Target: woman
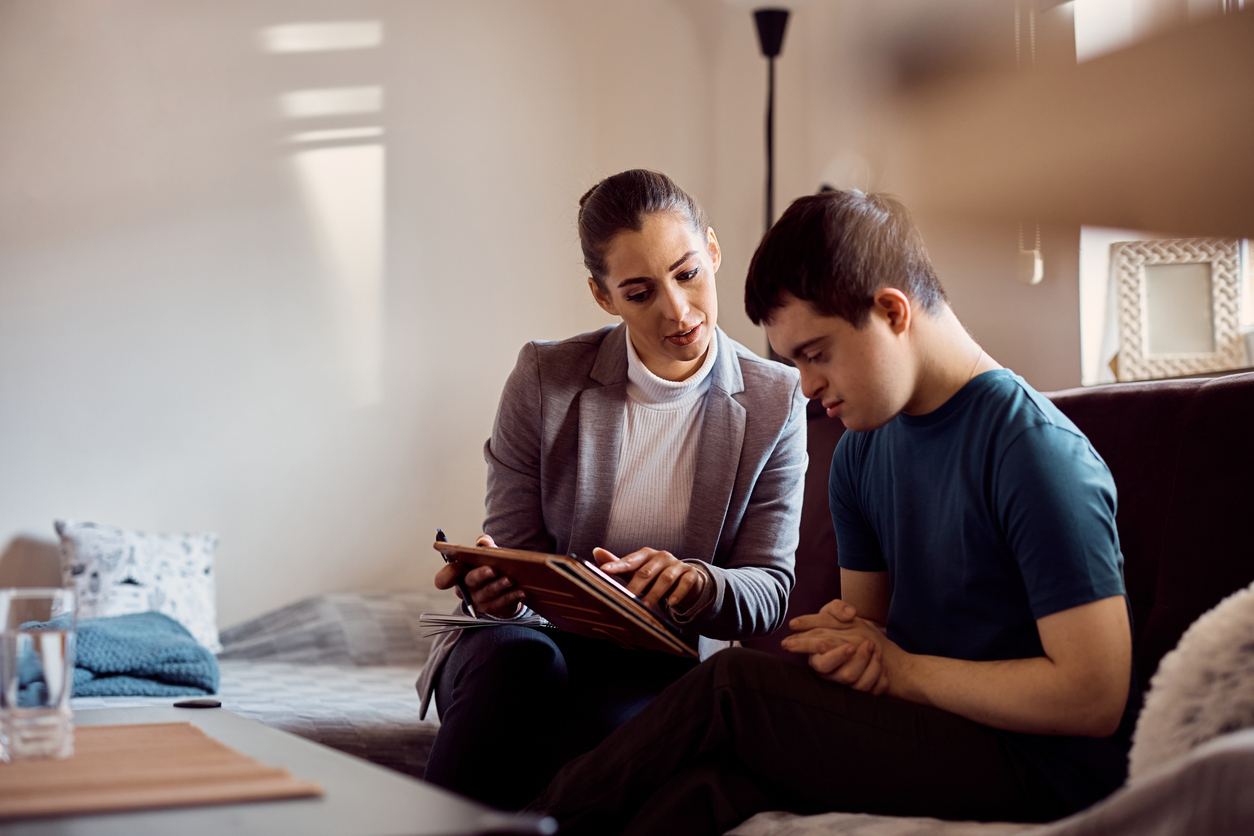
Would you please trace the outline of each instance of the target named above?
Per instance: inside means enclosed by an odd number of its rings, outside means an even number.
[[[493,433],[484,450],[489,469],[484,532],[478,543],[550,553],[591,554],[605,571],[621,576],[632,591],[667,610],[693,646],[768,634],[782,623],[792,580],[806,458],[804,404],[796,371],[760,358],[718,331],[715,279],[721,256],[717,239],[698,204],[663,174],[635,169],[604,179],[581,198],[578,224],[590,290],[598,305],[623,323],[561,341],[526,344],[502,394]],[[695,663],[667,653],[623,650],[611,643],[558,631],[510,625],[466,631],[437,641],[418,685],[425,709],[434,689],[442,723],[427,766],[426,779],[501,808],[517,809],[537,795],[565,761],[593,747]],[[488,566],[467,571],[463,577],[481,617],[508,619],[525,613],[523,592]],[[462,568],[453,563],[436,574],[437,587],[452,588]]]

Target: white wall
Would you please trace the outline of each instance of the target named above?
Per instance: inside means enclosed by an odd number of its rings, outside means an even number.
[[[720,280],[721,325],[756,351],[766,343],[742,314],[743,275],[762,230],[764,64],[747,8],[718,0],[256,0],[5,0],[0,11],[0,548],[22,536],[49,541],[56,516],[150,530],[219,531],[219,613],[224,626],[317,591],[425,586],[438,562],[427,546],[437,524],[462,541],[479,532],[485,469],[481,453],[502,384],[524,340],[568,336],[610,321],[588,299],[574,227],[577,197],[601,176],[636,165],[664,169],[706,204],[725,251]],[[777,211],[865,159],[871,187],[897,187],[876,151],[885,68],[856,49],[878,6],[817,0],[796,11],[778,68]],[[989,350],[1045,389],[1079,381],[1076,292],[1008,285],[985,234],[958,233],[924,227],[957,308]],[[263,50],[259,32],[282,24],[376,20],[383,36],[379,45],[349,50],[274,53]],[[278,105],[284,93],[333,88],[375,88],[379,109],[329,117],[286,118]],[[344,128],[382,130],[341,142],[292,143],[293,134]]]
[[[941,70],[949,62],[972,60],[961,39],[965,29],[974,32],[974,45],[1013,69],[1013,8],[1001,2],[919,3],[884,0],[876,3],[811,3],[800,8],[785,65],[798,76],[799,101],[793,105],[805,115],[802,123],[789,127],[805,136],[793,149],[801,156],[781,172],[790,197],[814,190],[821,182],[908,195],[909,188],[893,154],[900,137],[897,108],[914,92],[903,87],[901,63],[935,61]],[[1041,283],[1032,287],[1016,279],[1019,218],[982,226],[962,223],[951,217],[915,217],[955,312],[988,353],[1045,392],[1081,384],[1079,309],[1079,226],[1042,229],[1045,275]],[[1070,19],[1057,9],[1038,19],[1038,56],[1041,61],[1075,62]],[[927,49],[938,50],[938,58],[915,54]],[[1032,219],[1026,219],[1029,239],[1035,236]]]
[[[758,349],[761,338],[740,313],[743,271],[760,230],[758,212],[738,209],[742,197],[761,194],[760,131],[763,68],[747,13],[719,2],[466,1],[412,2],[11,0],[0,6],[0,459],[0,550],[17,535],[49,540],[54,517],[86,519],[143,529],[219,531],[219,620],[226,625],[319,590],[426,585],[437,563],[426,545],[439,524],[458,540],[474,537],[482,517],[483,453],[501,385],[525,339],[563,337],[610,321],[588,299],[574,228],[577,198],[596,178],[630,166],[666,170],[707,204],[729,255],[721,297],[726,328]],[[383,41],[371,48],[275,54],[264,51],[257,33],[279,24],[377,20]],[[279,97],[294,90],[381,87],[381,111],[296,120],[279,115]],[[338,143],[290,143],[294,132],[380,127],[383,135]]]

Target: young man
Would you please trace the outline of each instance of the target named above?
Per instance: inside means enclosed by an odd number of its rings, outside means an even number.
[[[982,351],[951,311],[917,232],[902,207],[890,198],[854,192],[830,192],[797,200],[767,235],[750,266],[745,299],[750,318],[765,325],[772,347],[800,368],[803,390],[848,426],[832,460],[829,495],[841,566],[842,598],[792,622],[784,648],[807,656],[811,671],[747,650],[723,651],[690,673],[590,754],[569,764],[533,806],[558,818],[567,833],[719,833],[762,809],[855,811],[978,819],[1045,820],[1064,816],[1106,795],[1121,783],[1137,703],[1131,657],[1131,629],[1115,522],[1115,487],[1105,464],[1076,427],[1044,398]]]

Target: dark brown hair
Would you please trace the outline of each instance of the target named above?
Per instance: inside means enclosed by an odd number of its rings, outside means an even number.
[[[746,312],[755,325],[770,319],[773,311],[782,305],[785,292],[810,303],[822,316],[839,316],[859,328],[867,321],[875,293],[886,287],[900,290],[932,315],[947,298],[936,276],[920,234],[902,203],[886,195],[834,190],[796,199],[762,240],[750,264],[745,289]]]
[[[709,225],[705,212],[697,202],[664,174],[649,170],[633,169],[605,178],[586,192],[580,200],[578,227],[585,265],[600,288],[605,291],[605,255],[614,236],[623,231],[640,231],[647,216],[663,212],[673,212],[683,217],[703,239]]]

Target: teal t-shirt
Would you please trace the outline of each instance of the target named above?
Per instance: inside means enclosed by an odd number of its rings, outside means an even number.
[[[1054,613],[1125,592],[1116,523],[1116,489],[1108,467],[1081,432],[1066,416],[1013,372],[1002,369],[979,374],[934,412],[918,416],[900,415],[876,431],[844,433],[834,454],[829,484],[829,498],[842,569],[888,572],[892,588],[887,627],[889,637],[908,652],[979,661],[1044,656],[1035,620]],[[1122,784],[1137,700],[1133,684],[1120,732],[1106,739],[1001,733],[1042,771],[1072,808],[1083,807]]]

